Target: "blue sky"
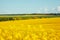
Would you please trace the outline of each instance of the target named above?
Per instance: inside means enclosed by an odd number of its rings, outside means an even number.
[[[12,14],[17,13],[57,13],[55,12],[59,13],[58,12],[60,13],[60,0],[0,0],[0,14],[7,14],[14,13]]]

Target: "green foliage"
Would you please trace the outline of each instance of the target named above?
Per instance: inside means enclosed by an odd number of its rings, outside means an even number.
[[[5,21],[16,20],[21,20],[32,19],[36,19],[41,18],[39,19],[44,18],[51,18],[56,17],[60,17],[60,15],[35,15],[37,16],[33,15],[21,15],[19,16],[6,16],[0,17],[0,21]]]

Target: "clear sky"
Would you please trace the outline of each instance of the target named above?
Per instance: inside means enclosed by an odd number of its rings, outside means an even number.
[[[60,0],[0,0],[0,14],[4,14],[15,13],[57,13],[55,12],[59,13],[58,12],[60,13]]]

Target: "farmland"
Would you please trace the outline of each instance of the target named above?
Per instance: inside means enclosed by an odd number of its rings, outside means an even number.
[[[4,20],[3,21],[0,20],[0,40],[60,40],[60,17],[57,16],[54,16],[52,17],[52,15],[48,17],[48,16],[44,16],[39,18],[37,16],[33,16],[34,18],[32,18],[32,16],[28,17],[27,19],[25,19],[23,17],[21,18],[21,16],[9,16],[9,17],[8,16],[0,16],[2,20],[2,17],[3,17]],[[10,20],[8,19],[6,20],[4,18],[10,18],[10,17],[12,18],[13,17],[14,18],[14,20]],[[17,19],[15,20],[15,18],[18,18],[18,20]],[[25,16],[25,18],[27,17]],[[22,19],[23,18],[23,20]],[[20,18],[21,18],[21,19]],[[29,18],[29,19],[28,19]]]

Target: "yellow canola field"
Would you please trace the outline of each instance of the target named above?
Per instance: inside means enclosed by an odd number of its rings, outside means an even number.
[[[6,21],[0,22],[0,40],[60,40],[60,18],[44,18],[42,19],[34,19],[22,20],[8,21]]]

